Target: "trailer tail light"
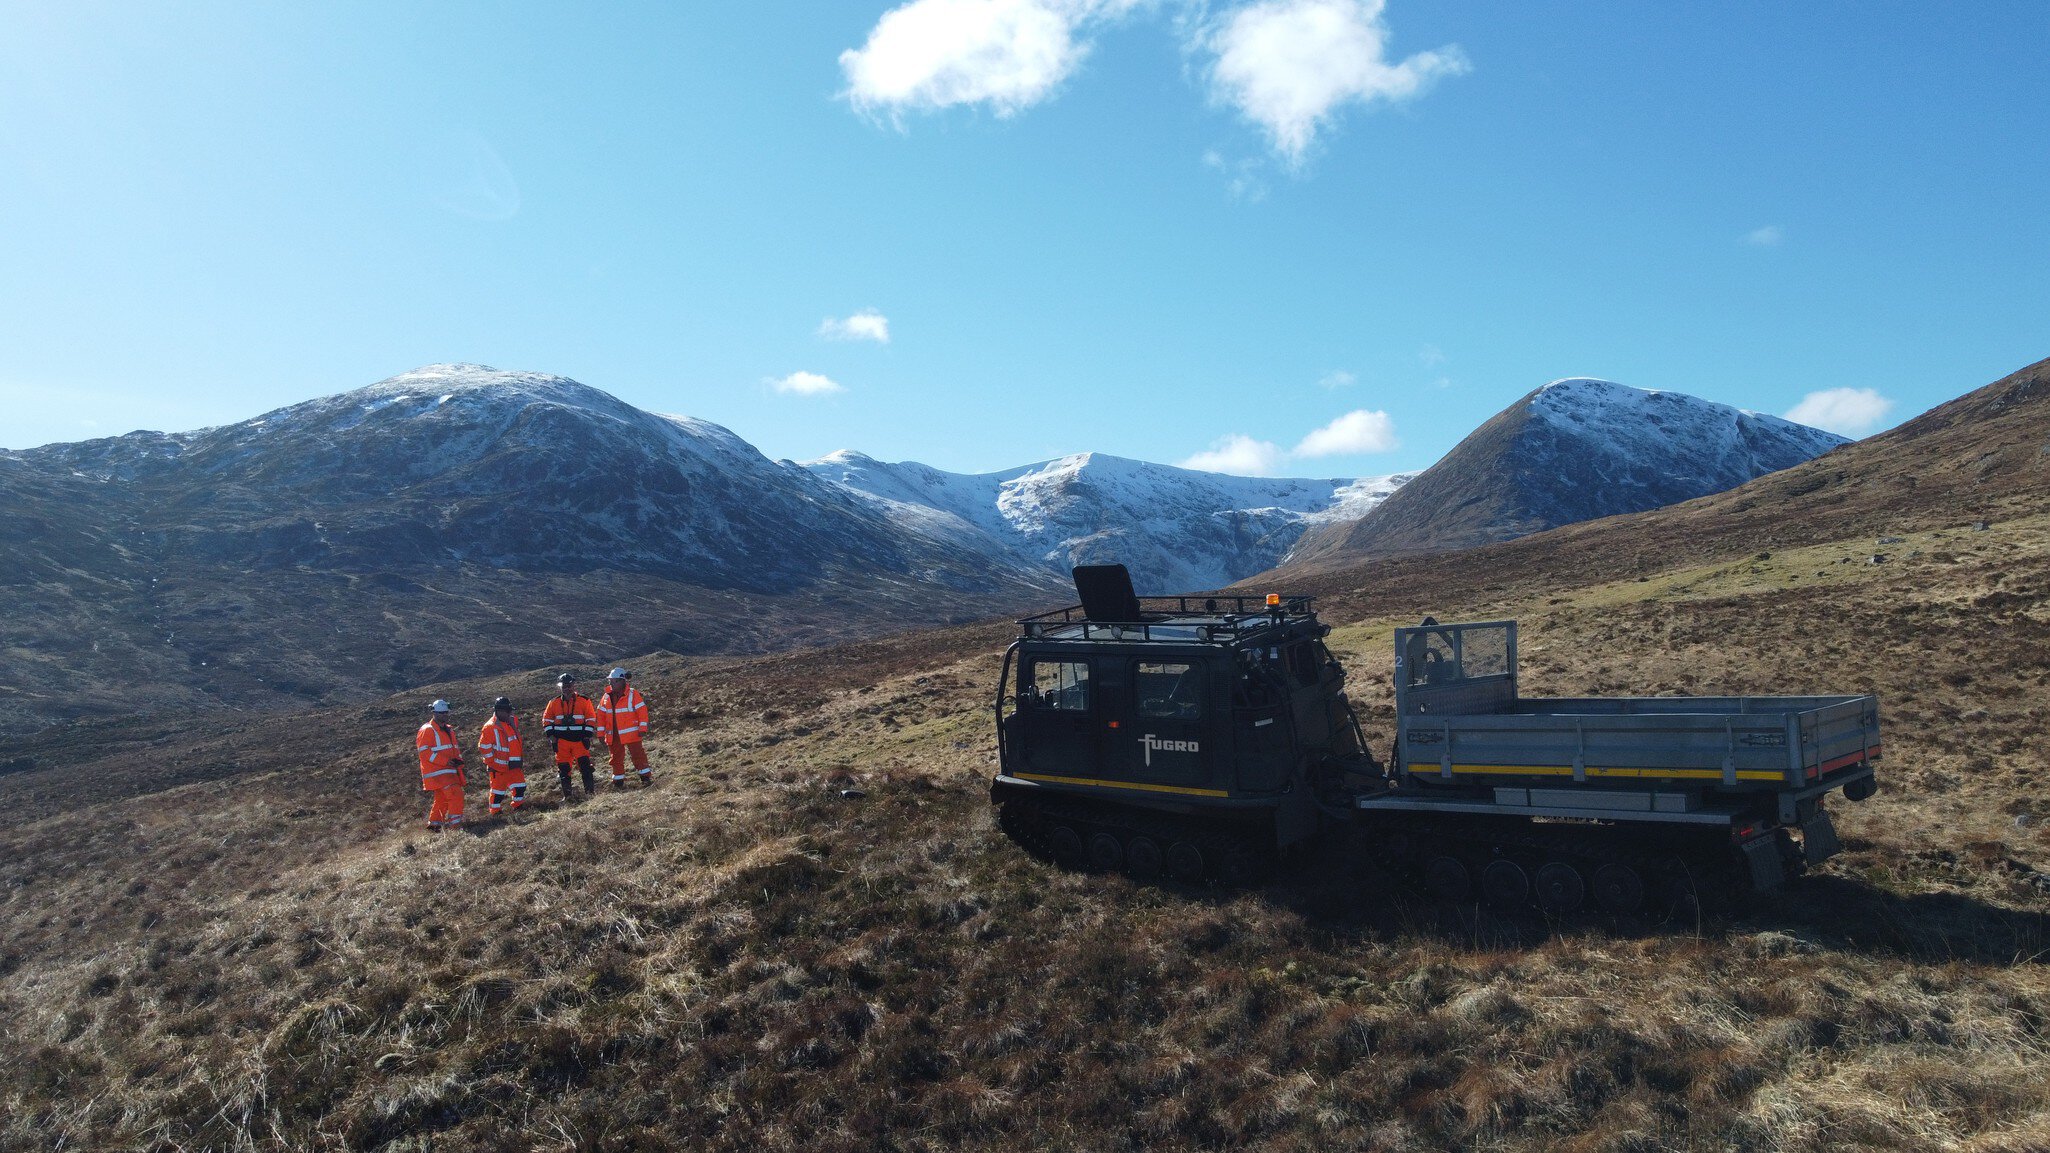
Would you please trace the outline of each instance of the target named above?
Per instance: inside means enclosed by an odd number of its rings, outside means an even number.
[[[1748,825],[1736,829],[1732,838],[1740,841],[1751,837],[1757,830],[1757,826],[1753,825]]]

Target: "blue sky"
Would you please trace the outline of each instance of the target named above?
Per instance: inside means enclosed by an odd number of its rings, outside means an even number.
[[[644,407],[722,422],[774,457],[811,458],[839,448],[984,472],[1079,450],[1293,475],[1370,475],[1426,466],[1486,417],[1552,377],[1588,374],[1871,432],[2050,354],[2050,77],[2041,66],[2050,4],[1572,4],[1343,0],[763,0],[746,4],[20,4],[6,8],[0,79],[0,447],[221,423],[442,360],[564,373]]]

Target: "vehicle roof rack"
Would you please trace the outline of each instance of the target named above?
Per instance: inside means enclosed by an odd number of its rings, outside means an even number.
[[[1192,643],[1240,644],[1276,630],[1286,632],[1315,619],[1311,596],[1285,596],[1270,606],[1264,596],[1213,596],[1134,597],[1129,607],[1137,619],[1117,621],[1105,620],[1077,604],[1020,619],[1017,623],[1026,638],[1135,643]]]

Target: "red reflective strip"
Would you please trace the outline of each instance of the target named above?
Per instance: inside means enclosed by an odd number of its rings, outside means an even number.
[[[1880,746],[1873,746],[1863,751],[1846,755],[1823,763],[1810,771],[1811,777],[1819,773],[1824,774],[1877,757],[1880,752]]]

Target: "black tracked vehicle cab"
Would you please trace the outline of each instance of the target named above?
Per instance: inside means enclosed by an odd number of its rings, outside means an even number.
[[[991,788],[1004,830],[1027,847],[1070,863],[1187,878],[1250,873],[1271,854],[1314,835],[1346,778],[1379,780],[1383,770],[1369,755],[1343,688],[1344,672],[1322,643],[1330,628],[1317,621],[1309,597],[1137,597],[1122,564],[1075,568],[1079,604],[1019,621],[1021,634],[1007,652],[996,701],[999,772]]]

